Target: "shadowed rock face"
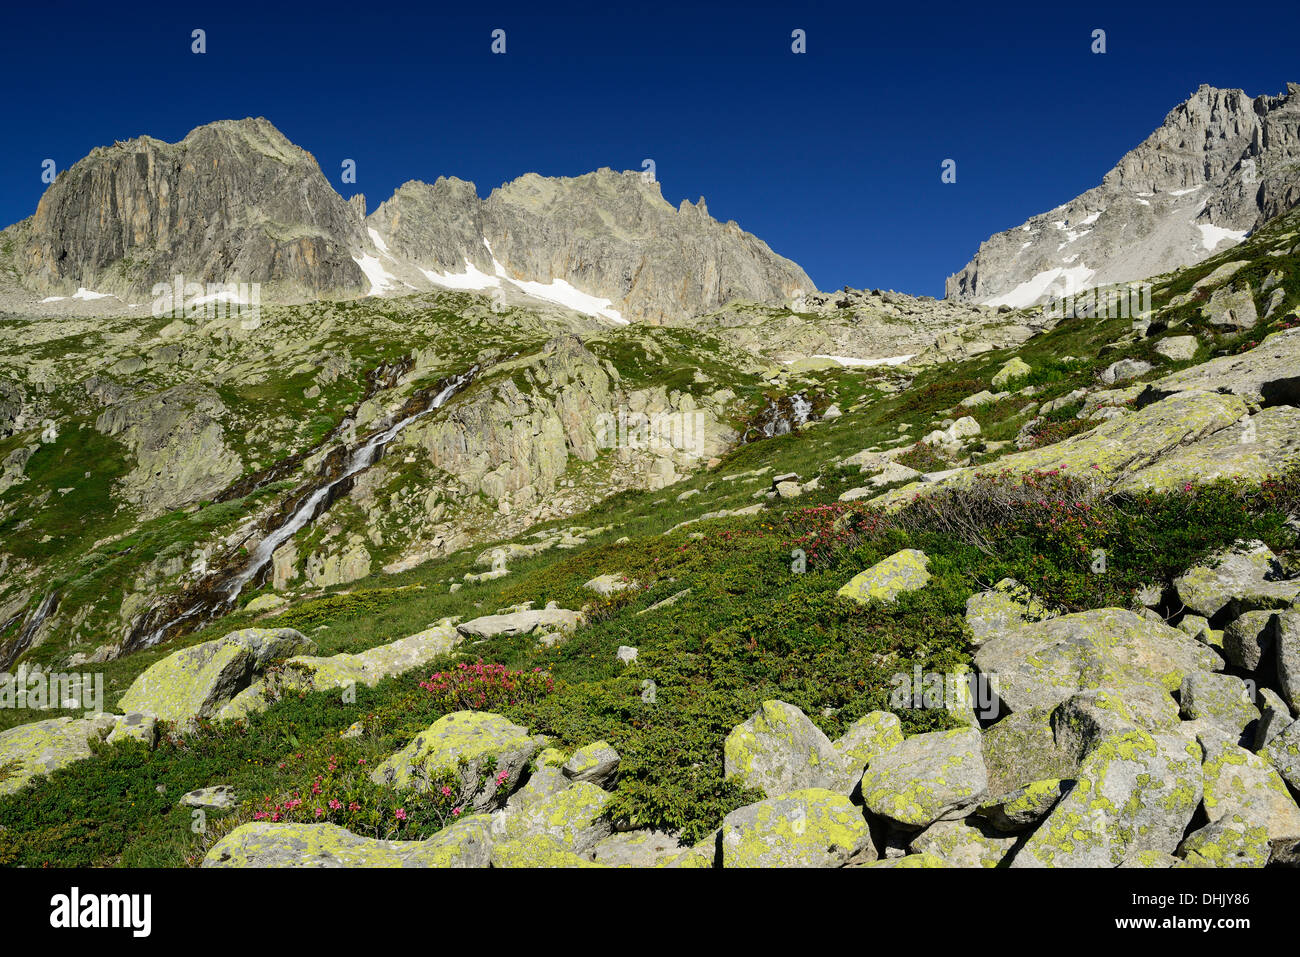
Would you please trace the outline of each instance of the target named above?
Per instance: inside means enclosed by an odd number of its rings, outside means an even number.
[[[18,262],[29,286],[37,290],[68,293],[80,286],[102,292],[144,297],[156,282],[170,282],[178,274],[199,282],[267,282],[301,295],[356,288],[365,280],[350,251],[363,243],[360,217],[330,186],[311,155],[290,143],[270,122],[260,118],[213,123],[196,129],[178,143],[169,144],[147,136],[95,150],[57,178],[41,200],[28,226]]]
[[[564,281],[589,294],[606,298],[628,319],[657,322],[701,313],[740,298],[771,303],[814,291],[814,285],[802,269],[732,222],[721,223],[710,217],[703,200],[675,209],[661,197],[659,185],[636,172],[617,172],[604,168],[575,178],[551,178],[529,173],[493,191],[486,200],[479,200],[473,184],[455,178],[405,184],[366,220],[396,258],[439,273],[464,273],[467,261],[486,276],[500,275],[498,263],[506,278],[541,282]]]
[[[1300,84],[1290,83],[1285,95],[1249,97],[1242,91],[1203,86],[1168,114],[1161,126],[1141,144],[1123,156],[1099,186],[1065,204],[986,240],[970,263],[946,281],[947,297],[996,305],[1026,306],[1102,284],[1139,280],[1199,262],[1275,216],[1300,203]]]

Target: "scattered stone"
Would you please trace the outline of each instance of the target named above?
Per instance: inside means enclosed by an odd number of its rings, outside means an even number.
[[[1200,344],[1195,336],[1190,335],[1165,337],[1157,342],[1154,348],[1157,353],[1171,361],[1187,361],[1193,359]]]
[[[966,620],[972,632],[971,643],[977,647],[988,639],[1005,633],[1028,621],[1040,621],[1052,616],[1043,605],[1034,598],[1027,588],[1013,579],[1007,578],[1000,581],[990,590],[971,595],[966,604]]]
[[[584,587],[603,597],[608,597],[622,591],[638,587],[638,583],[620,574],[607,574],[599,576],[585,583]]]
[[[1152,365],[1146,361],[1133,359],[1121,359],[1106,367],[1098,376],[1101,382],[1106,385],[1111,385],[1144,375],[1152,370]]]
[[[914,591],[924,587],[931,577],[928,571],[928,558],[923,551],[905,548],[855,576],[837,592],[840,596],[849,598],[864,604],[872,600],[877,600],[888,603],[895,601],[902,592]]]
[[[1013,357],[1001,367],[991,380],[993,388],[1000,390],[1009,384],[1029,375],[1032,371],[1029,365],[1018,357]]]
[[[117,719],[112,715],[99,715],[93,718],[74,719],[62,717],[20,725],[0,733],[0,778],[0,797],[17,792],[37,777],[49,774],[68,765],[92,756],[91,744],[101,741],[114,728]]]
[[[1246,611],[1283,608],[1300,593],[1300,581],[1284,581],[1281,567],[1272,551],[1261,541],[1238,543],[1234,548],[1215,554],[1207,564],[1195,566],[1173,581],[1179,600],[1193,613],[1212,619],[1226,609],[1232,618]]]
[[[570,634],[585,620],[582,612],[556,608],[548,608],[541,610],[525,610],[512,613],[483,616],[455,626],[462,635],[472,638],[489,638],[502,635],[513,636],[544,632]]]
[[[977,819],[963,821],[939,821],[929,827],[911,842],[910,849],[917,854],[930,854],[942,861],[946,867],[976,868],[995,868],[1007,855],[1018,839],[1000,833]]]
[[[179,804],[186,807],[222,810],[233,808],[237,803],[236,795],[234,789],[228,785],[218,785],[190,791],[181,797]]]
[[[616,659],[626,665],[629,665],[638,659],[638,648],[622,645],[616,650]]]

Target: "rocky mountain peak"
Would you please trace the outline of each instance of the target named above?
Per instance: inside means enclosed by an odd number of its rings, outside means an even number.
[[[1011,230],[996,234],[983,244],[970,264],[946,280],[948,297],[994,305],[1027,306],[1092,286],[1138,280],[1199,262],[1215,252],[1241,241],[1249,232],[1300,201],[1300,86],[1290,83],[1284,95],[1251,97],[1239,89],[1221,89],[1205,84],[1167,114],[1161,125],[1137,147],[1124,154],[1098,187]]]

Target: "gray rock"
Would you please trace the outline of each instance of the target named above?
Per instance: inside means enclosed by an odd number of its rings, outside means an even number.
[[[1251,702],[1251,693],[1244,680],[1230,675],[1195,672],[1184,677],[1180,695],[1181,715],[1189,721],[1203,720],[1223,731],[1237,742],[1244,740],[1246,728],[1260,718],[1259,709]]]
[[[1287,703],[1278,695],[1269,688],[1262,687],[1258,690],[1256,702],[1261,714],[1254,738],[1254,750],[1258,752],[1274,737],[1293,722],[1293,715]]]
[[[1277,674],[1281,693],[1294,711],[1300,711],[1300,609],[1292,609],[1278,614],[1276,626],[1276,650]]]
[[[1096,746],[1080,768],[1075,786],[1062,798],[1016,854],[1011,867],[1114,867],[1139,851],[1174,852],[1202,798],[1200,750],[1178,735],[1133,730],[1115,736]]]
[[[1016,838],[999,832],[978,819],[969,819],[965,821],[940,821],[931,825],[911,842],[910,849],[915,853],[932,855],[942,861],[946,867],[976,868],[990,868],[998,866],[1016,843]]]
[[[564,774],[575,782],[587,781],[606,788],[612,781],[617,772],[620,761],[620,757],[617,751],[605,741],[601,740],[577,749],[562,768]]]
[[[186,807],[225,810],[233,807],[238,803],[234,789],[228,785],[217,785],[190,791],[181,797],[179,804]]]
[[[1262,662],[1272,662],[1277,631],[1277,615],[1271,611],[1250,611],[1239,616],[1225,626],[1223,636],[1223,650],[1225,658],[1236,667],[1252,672],[1258,670]]]
[[[987,795],[988,781],[979,732],[972,728],[915,735],[873,759],[864,771],[861,781],[863,803],[872,814],[907,828],[924,828],[937,821],[963,816]]]
[[[770,796],[814,787],[847,794],[852,785],[852,775],[832,742],[800,709],[781,701],[764,701],[758,711],[743,723],[734,727],[724,743],[724,773],[728,780],[734,779],[745,786],[759,788]]]
[[[1270,738],[1259,753],[1267,758],[1285,781],[1296,791],[1300,793],[1300,721],[1292,721],[1288,726]]]
[[[724,818],[720,838],[722,867],[839,867],[851,862],[873,861],[878,856],[861,810],[845,796],[822,789],[810,788],[779,795],[732,811]]]
[[[1300,810],[1275,766],[1264,756],[1254,754],[1236,745],[1219,731],[1200,731],[1196,737],[1204,749],[1203,779],[1204,783],[1204,808],[1210,823],[1224,820],[1250,827],[1264,827],[1274,853],[1285,852],[1300,840]]]

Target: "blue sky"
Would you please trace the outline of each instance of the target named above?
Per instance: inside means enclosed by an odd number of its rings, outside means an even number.
[[[50,157],[64,169],[95,147],[146,133],[171,141],[209,120],[262,114],[313,155],[343,196],[361,190],[372,209],[404,181],[453,174],[475,182],[481,194],[527,171],[570,176],[603,166],[637,170],[651,157],[668,201],[705,197],[715,218],[735,220],[806,269],[820,289],[863,286],[942,296],[944,278],[967,263],[981,240],[1088,189],[1202,82],[1274,95],[1299,78],[1300,3],[1277,4],[1244,16],[1194,3],[945,4],[916,2],[879,10],[860,3],[589,4],[427,3],[403,8],[382,3],[316,3],[278,10],[272,3],[144,3],[126,5],[9,4],[0,38],[0,75],[6,95],[6,145],[0,153],[0,219],[5,225],[31,215],[43,190],[41,162]],[[357,186],[340,183],[341,162],[356,160]],[[191,54],[191,30],[206,30],[207,54]],[[489,52],[494,28],[506,29],[506,55]],[[791,53],[791,31],[806,30],[807,54]],[[1092,30],[1106,30],[1107,53],[1090,52]],[[956,160],[957,183],[941,183],[941,163]]]

